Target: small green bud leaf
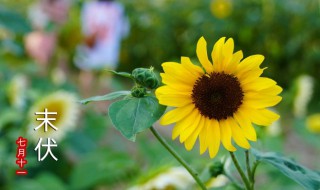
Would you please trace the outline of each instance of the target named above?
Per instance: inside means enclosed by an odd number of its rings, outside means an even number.
[[[211,177],[217,177],[218,175],[222,174],[224,169],[223,167],[224,167],[223,163],[219,162],[215,162],[209,167],[209,171],[211,175]]]
[[[119,98],[119,97],[128,95],[132,92],[128,91],[115,91],[117,92],[113,92],[105,95],[100,96],[96,96],[85,99],[78,101],[82,104],[86,104],[89,103],[93,101],[100,101],[111,100]]]
[[[150,89],[154,89],[158,87],[159,83],[159,81],[156,75],[153,70],[153,68],[148,69],[144,68],[137,68],[132,71],[132,76],[137,83],[145,87]]]
[[[145,87],[138,86],[134,86],[136,87],[133,87],[131,91],[131,95],[134,97],[139,98],[144,97],[142,96],[146,95],[147,91]]]
[[[107,70],[110,72],[119,76],[120,76],[128,78],[132,78],[132,75],[130,73],[124,72],[118,72],[111,70]]]

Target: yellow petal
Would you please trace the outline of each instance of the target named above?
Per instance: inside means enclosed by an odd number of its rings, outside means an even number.
[[[260,68],[252,70],[246,72],[240,75],[238,73],[237,76],[240,80],[241,81],[241,85],[244,85],[255,80],[259,77],[260,77],[264,70],[265,69],[261,69]]]
[[[235,119],[243,130],[244,134],[246,138],[252,141],[256,141],[257,139],[256,132],[250,120],[242,112],[241,107],[234,115],[234,117]]]
[[[189,114],[190,114],[193,109],[195,108],[194,105],[195,104],[190,104],[174,109],[164,114],[165,115],[161,118],[160,123],[162,125],[168,125],[179,121],[184,118]]]
[[[185,67],[178,63],[174,62],[166,62],[162,64],[162,67],[165,73],[172,76],[173,77],[177,79],[180,79],[184,77],[189,77],[187,78],[191,80],[195,80],[200,76],[197,73],[187,70]]]
[[[244,111],[245,109],[244,113],[249,116],[251,121],[256,124],[259,125],[266,126],[270,126],[272,123],[273,122],[280,118],[281,117],[277,114],[269,110],[265,109],[258,109],[242,108]]]
[[[231,129],[232,133],[232,136],[236,144],[243,148],[248,149],[250,148],[250,145],[244,135],[242,130],[241,129],[238,125],[233,118],[228,118],[226,121],[227,125],[229,125]]]
[[[242,51],[237,51],[237,52],[233,54],[232,58],[228,65],[227,65],[225,69],[225,73],[227,73],[232,74],[236,72],[237,68],[239,63],[243,57],[243,55]]]
[[[224,147],[229,151],[236,151],[236,149],[232,144],[231,140],[232,134],[231,128],[226,122],[226,120],[223,120],[219,121],[220,128],[221,140]]]
[[[214,158],[218,152],[219,151],[220,143],[220,131],[219,122],[217,120],[211,119],[213,120],[208,120],[210,121],[208,127],[208,136],[207,141],[209,149],[209,152],[210,158]]]
[[[180,142],[182,143],[195,131],[199,124],[201,117],[202,117],[200,113],[198,112],[195,117],[194,117],[192,122],[191,125],[190,125],[184,129],[184,130],[180,135]]]
[[[168,95],[156,94],[156,96],[158,99],[160,104],[168,106],[177,107],[181,107],[192,103],[192,100],[190,96],[180,95]]]
[[[184,132],[184,130],[190,126],[193,122],[195,118],[199,113],[197,109],[193,109],[193,110],[188,117],[186,117],[178,122],[177,123],[174,127],[172,133],[172,139],[173,139],[177,138],[180,134]]]
[[[185,147],[188,151],[192,149],[199,135],[200,131],[202,131],[203,126],[204,128],[205,117],[201,116],[199,124],[196,128],[194,132],[187,138],[189,139],[186,139],[185,143]]]
[[[191,80],[187,80],[184,82],[173,77],[169,75],[164,73],[160,73],[161,79],[162,77],[162,82],[172,88],[180,91],[191,92],[193,88],[193,83],[196,81]],[[186,82],[189,81],[189,84]],[[192,82],[192,86],[191,84]]]
[[[193,64],[190,59],[189,57],[181,57],[181,62],[182,66],[183,66],[188,70],[196,73],[200,76],[204,74],[204,73],[203,69],[198,66]]]
[[[213,67],[211,62],[209,61],[207,53],[207,44],[205,39],[203,38],[205,37],[201,37],[198,41],[196,51],[197,56],[202,66],[203,66],[207,73],[211,73],[213,71]]]
[[[264,108],[273,106],[279,103],[282,99],[282,97],[278,96],[263,95],[259,93],[249,92],[247,93],[245,93],[244,100],[244,104],[252,108]]]
[[[222,53],[225,58],[228,57],[228,58],[232,58],[234,49],[234,42],[232,38],[229,38],[224,45],[222,49]]]
[[[235,53],[233,55],[231,62],[234,64],[239,64],[241,60],[243,57],[243,53],[240,49],[240,51],[238,51]]]
[[[274,80],[273,80],[269,78],[261,77],[260,77],[255,80],[247,84],[243,85],[242,85],[244,92],[251,91],[259,91],[264,89],[269,88],[277,84],[276,83]]]
[[[174,95],[177,94],[175,95],[180,95],[191,96],[192,92],[191,90],[189,91],[184,91],[175,89],[170,86],[166,85],[162,86],[156,89],[156,93],[160,95],[170,94]]]
[[[229,38],[223,46],[222,49],[222,64],[220,68],[222,72],[223,70],[225,73],[229,73],[226,70],[226,68],[230,65],[230,61],[231,61],[233,57],[234,43],[233,39],[231,38]]]
[[[206,150],[208,147],[207,139],[209,138],[208,132],[209,130],[210,120],[207,118],[205,118],[204,122],[203,126],[204,125],[199,135],[200,150],[200,154],[203,154]]]
[[[216,42],[214,46],[211,54],[213,62],[213,70],[217,72],[221,71],[222,66],[223,62],[222,57],[222,47],[224,46],[225,38],[226,37],[223,37],[221,38]]]
[[[281,93],[283,89],[279,86],[277,85],[273,85],[275,86],[272,86],[268,88],[258,91],[260,93],[266,95],[277,95]]]
[[[238,69],[237,74],[241,75],[241,74],[246,72],[247,71],[254,69],[258,69],[263,61],[264,60],[264,56],[262,55],[254,55],[250,56],[246,58],[242,61],[240,63],[238,67]]]

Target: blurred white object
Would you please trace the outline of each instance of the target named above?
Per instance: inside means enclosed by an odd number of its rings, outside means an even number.
[[[60,85],[64,84],[67,80],[67,77],[65,73],[61,68],[57,67],[55,68],[51,71],[51,76],[52,82],[56,85]]]
[[[10,82],[8,87],[7,94],[10,104],[14,107],[20,109],[24,107],[26,103],[26,92],[28,83],[27,78],[25,75],[19,74],[15,76],[14,76]]]
[[[279,119],[275,121],[269,126],[267,126],[267,133],[271,136],[279,136],[282,132],[281,124],[280,119]]]
[[[127,19],[124,15],[124,9],[122,5],[116,2],[108,1],[109,2],[101,1],[95,2],[89,2],[85,4],[83,9],[82,16],[82,20],[83,32],[85,36],[85,45],[78,47],[77,51],[77,55],[75,58],[75,64],[80,68],[86,70],[106,68],[113,69],[117,66],[119,58],[120,45],[121,39],[128,35],[129,28],[129,24]]]
[[[294,105],[294,115],[297,117],[303,117],[306,115],[308,103],[309,103],[312,97],[314,85],[314,80],[311,76],[307,75],[301,75],[297,80],[297,93],[295,97],[293,107]]]
[[[128,190],[162,190],[170,188],[173,189],[186,189],[190,188],[191,185],[194,184],[194,180],[192,177],[185,168],[181,167],[175,167],[169,169],[164,172],[159,174],[153,178],[147,181],[146,183],[129,188]]]
[[[213,188],[225,186],[229,181],[229,180],[225,175],[221,174],[222,175],[219,175],[216,177],[209,180],[209,181],[206,185],[207,188]]]
[[[62,24],[68,19],[68,15],[71,2],[70,0],[41,0],[31,5],[28,10],[28,16],[34,28],[38,30],[45,30],[48,26],[50,22],[52,22],[56,24]]]
[[[31,5],[28,10],[28,16],[34,28],[35,27],[37,29],[44,29],[47,25],[49,22],[49,17],[42,8],[42,6],[38,3]]]

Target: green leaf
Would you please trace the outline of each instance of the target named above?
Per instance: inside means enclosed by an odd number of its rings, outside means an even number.
[[[166,107],[159,104],[157,98],[149,96],[146,96],[142,98],[134,98],[123,100],[116,102],[112,103],[109,108],[109,115],[114,126],[121,132],[123,136],[132,141],[135,141],[136,134],[143,131],[148,128],[162,116],[164,112]]]
[[[82,104],[86,104],[89,103],[93,101],[98,101],[113,100],[118,98],[122,96],[125,96],[131,94],[131,91],[115,91],[117,92],[113,92],[105,95],[100,96],[96,96],[92,97],[82,100],[78,101]]]
[[[45,172],[43,173],[42,173],[35,178],[31,179],[23,178],[21,180],[17,180],[13,187],[13,190],[44,190],[42,189],[51,190],[57,190],[55,189],[63,190],[67,189],[65,184],[63,183],[61,179],[54,175],[50,173]]]
[[[61,179],[60,179],[56,176],[50,173],[41,173],[38,177],[37,175],[37,180],[41,185],[42,183],[43,189],[50,190],[54,190],[58,189],[60,190],[64,190],[66,189],[66,185],[63,183]]]
[[[320,174],[305,167],[301,165],[290,159],[273,152],[262,153],[254,149],[252,149],[252,153],[256,156],[256,159],[262,162],[268,163],[273,165],[274,166],[285,175],[291,179],[295,181],[304,187],[309,190],[319,190],[320,188]]]
[[[107,70],[110,72],[119,76],[127,77],[128,78],[132,78],[132,75],[130,73],[124,72],[118,72],[111,70]]]
[[[18,13],[11,9],[1,6],[0,7],[0,28],[3,27],[17,34],[23,34],[27,33],[31,31],[31,27],[29,23],[26,18],[22,15]]]
[[[100,184],[104,184],[111,185],[116,182],[124,182],[130,174],[136,171],[136,165],[135,161],[131,159],[129,155],[122,153],[115,152],[109,149],[101,149],[94,152],[81,159],[72,172],[71,177],[71,189],[79,190],[84,189],[92,189]]]

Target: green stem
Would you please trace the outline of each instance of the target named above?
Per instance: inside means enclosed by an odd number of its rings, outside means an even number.
[[[153,127],[150,127],[151,130],[153,134],[160,142],[171,154],[173,156],[174,156],[177,161],[186,168],[186,169],[191,175],[201,188],[203,190],[207,190],[207,189],[198,176],[197,172],[190,167],[186,162],[166,141]]]
[[[241,168],[233,152],[230,152],[230,154],[235,166],[241,177],[244,183],[247,190],[251,190],[250,184],[244,173]]]
[[[250,181],[251,181],[251,186],[252,190],[254,190],[255,177],[255,173],[258,165],[259,165],[260,162],[258,161],[256,161],[253,166],[253,169],[252,169]]]
[[[247,175],[250,181],[251,177],[252,179],[251,174],[250,162],[249,151],[248,150],[245,151],[246,159],[246,163]]]

